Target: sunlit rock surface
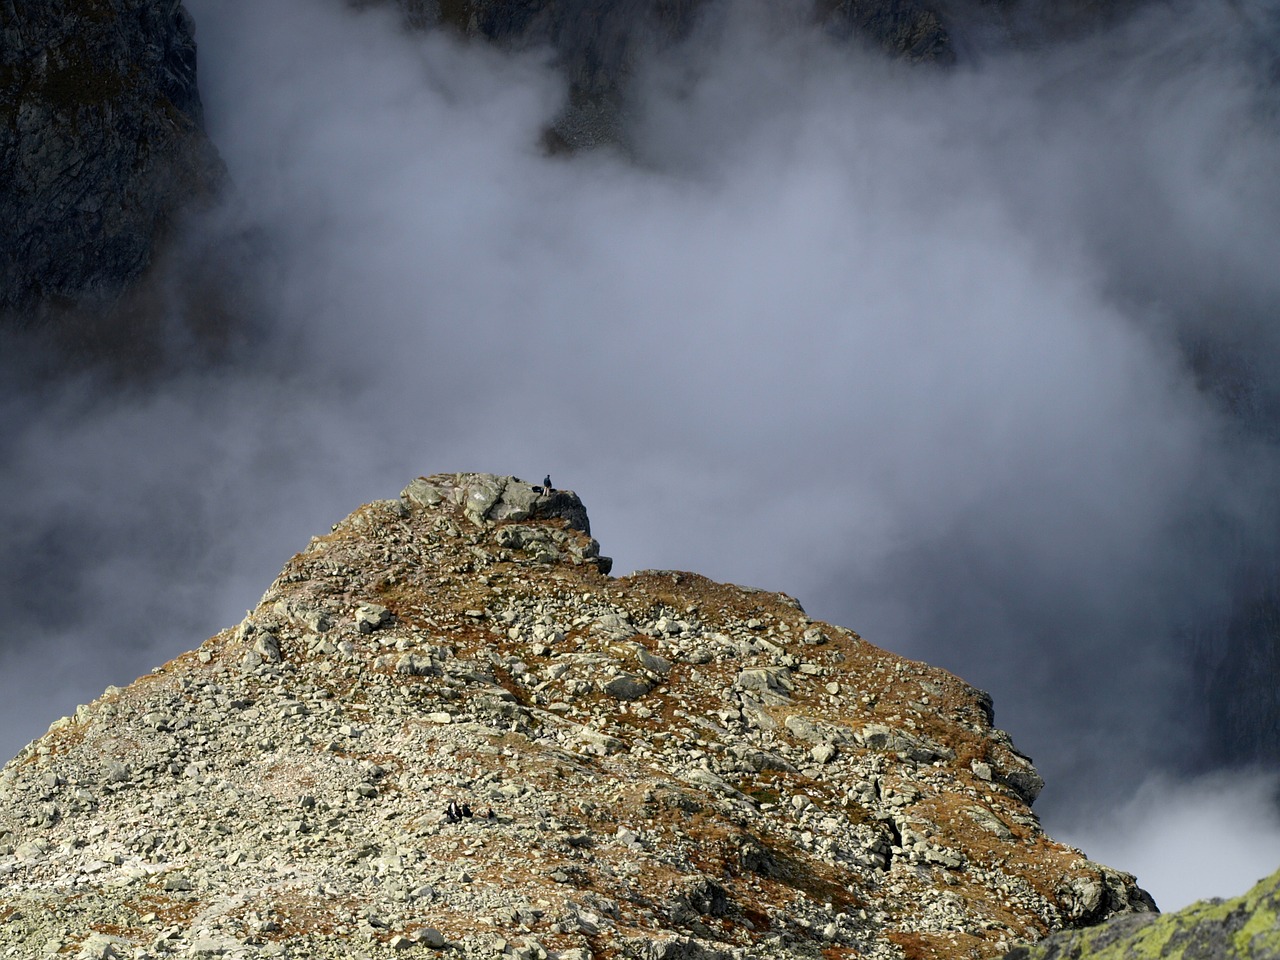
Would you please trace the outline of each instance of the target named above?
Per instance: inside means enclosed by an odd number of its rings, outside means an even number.
[[[490,474],[445,474],[413,480],[400,498],[364,505],[294,557],[244,620],[123,689],[110,689],[26,748],[0,775],[0,939],[12,957],[365,956],[400,955],[585,959],[591,957],[995,957],[1019,941],[1153,907],[1133,879],[1046,837],[1029,806],[1042,781],[992,721],[990,698],[947,672],[879,650],[848,629],[810,619],[792,597],[668,570],[611,578],[577,495]]]
[[[214,191],[224,172],[203,131],[192,21],[180,3],[151,0],[23,0],[0,5],[0,208],[0,316],[20,325],[36,324],[81,308],[85,319],[105,315],[125,288],[146,271],[180,213]],[[137,316],[117,318],[119,323],[139,322]]]

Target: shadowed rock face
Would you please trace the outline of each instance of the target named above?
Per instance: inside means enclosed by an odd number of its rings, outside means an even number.
[[[13,957],[274,956],[321,958],[428,956],[523,960],[793,957],[885,960],[998,957],[1016,941],[1153,907],[1133,879],[1046,837],[1030,808],[1040,777],[992,721],[990,698],[946,672],[881,651],[849,630],[810,619],[793,598],[668,570],[610,578],[578,496],[484,473],[417,477],[399,497],[360,508],[294,557],[243,621],[123,689],[111,688],[29,746],[0,773],[0,939]]]
[[[624,142],[630,82],[639,63],[646,55],[672,47],[689,38],[701,22],[742,16],[742,10],[726,0],[349,0],[354,7],[393,3],[402,11],[406,24],[414,28],[449,27],[471,37],[511,47],[550,47],[570,89],[570,103],[546,135],[546,146],[553,150],[574,150],[606,143]],[[852,46],[868,47],[912,63],[940,66],[956,63],[960,47],[973,50],[987,43],[1033,45],[1072,37],[1132,12],[1145,0],[869,0],[803,0],[771,10],[782,21],[808,22]]]
[[[1200,902],[1178,912],[1162,916],[1137,915],[1118,918],[1093,929],[1055,934],[1035,946],[1017,948],[1008,954],[1008,960],[1144,960],[1157,957],[1180,960],[1270,960],[1280,955],[1280,872],[1263,880],[1241,898]]]
[[[106,311],[125,288],[145,272],[180,212],[210,195],[223,175],[221,165],[203,132],[191,18],[175,0],[1,0],[0,5],[0,205],[0,314],[26,326],[81,306],[91,313]]]

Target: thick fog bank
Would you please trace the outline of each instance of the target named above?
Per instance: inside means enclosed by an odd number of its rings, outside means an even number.
[[[253,322],[267,333],[230,366],[132,390],[85,380],[37,388],[9,375],[2,386],[3,518],[12,546],[0,593],[3,747],[10,755],[58,715],[238,620],[292,552],[360,502],[393,494],[418,472],[474,469],[542,476],[580,492],[615,571],[670,566],[794,593],[814,615],[856,627],[875,643],[944,666],[993,691],[999,719],[1045,773],[1048,827],[1097,814],[1090,854],[1133,869],[1116,824],[1177,789],[1141,785],[1212,767],[1217,750],[1194,658],[1278,551],[1274,502],[1280,240],[1273,31],[1258,8],[1208,2],[1155,9],[1100,36],[1035,52],[984,50],[952,70],[912,69],[769,19],[751,4],[721,7],[686,44],[641,66],[621,148],[548,158],[538,144],[565,91],[538,51],[511,55],[437,34],[404,36],[389,13],[354,13],[329,0],[194,0],[206,117],[238,191],[208,229],[254,232],[261,246]],[[1251,781],[1225,779],[1194,802],[1225,817],[1266,809]],[[1200,893],[1233,893],[1245,885],[1226,845]]]

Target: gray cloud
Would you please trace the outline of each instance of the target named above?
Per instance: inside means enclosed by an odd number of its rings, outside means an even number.
[[[910,70],[741,9],[644,68],[623,149],[547,158],[536,145],[565,92],[543,57],[398,33],[390,16],[312,0],[194,2],[207,116],[238,191],[213,226],[255,230],[263,254],[253,286],[262,338],[234,365],[122,393],[90,383],[6,391],[4,521],[16,534],[3,590],[5,749],[13,752],[57,715],[237,620],[292,552],[358,503],[394,493],[420,471],[475,469],[552,477],[582,494],[615,568],[675,567],[794,593],[814,614],[855,627],[880,645],[940,664],[993,691],[1001,719],[1049,777],[1044,810],[1062,823],[1098,793],[1132,794],[1151,770],[1190,768],[1201,746],[1184,636],[1229,608],[1239,569],[1274,548],[1272,411],[1280,228],[1274,117],[1251,26],[1215,3],[1158,11],[1101,37],[1027,55],[989,50],[954,71]],[[1204,385],[1247,365],[1248,398]]]
[[[1277,808],[1277,778],[1272,774],[1236,771],[1228,775],[1205,775],[1185,780],[1156,775],[1144,781],[1125,803],[1105,816],[1067,818],[1056,836],[1112,863],[1119,863],[1140,877],[1163,911],[1177,910],[1216,891],[1225,896],[1243,893],[1252,883],[1274,873],[1280,860],[1280,815]]]

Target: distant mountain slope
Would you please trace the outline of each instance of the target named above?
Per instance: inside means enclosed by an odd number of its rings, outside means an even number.
[[[181,4],[138,0],[25,0],[7,5],[0,26],[0,228],[0,318],[25,326],[83,307],[86,316],[101,318],[152,263],[162,241],[184,209],[211,192],[222,177],[222,167],[203,131],[192,22]]]
[[[994,958],[1016,941],[1154,906],[1132,879],[1046,837],[1029,807],[1043,781],[992,722],[989,698],[946,672],[878,650],[848,630],[809,619],[792,598],[667,570],[610,579],[578,497],[505,477],[458,473],[414,480],[399,499],[367,504],[293,558],[244,622],[59,722],[6,766],[0,780],[0,938],[12,957],[272,956],[343,957],[452,950],[466,957],[563,958]]]
[[[624,137],[620,115],[626,113],[635,68],[648,56],[684,41],[702,21],[724,24],[744,9],[720,0],[390,0],[354,0],[359,7],[393,2],[403,13],[407,24],[413,28],[449,27],[470,37],[510,47],[549,47],[570,87],[569,103],[547,139],[552,148],[574,149]],[[911,63],[946,66],[962,58],[957,49],[993,42],[1035,44],[1063,39],[1111,21],[1138,6],[1141,0],[1099,3],[1094,0],[1050,3],[1028,0],[808,0],[774,7],[770,14],[785,24],[809,23],[851,47],[862,46]]]

